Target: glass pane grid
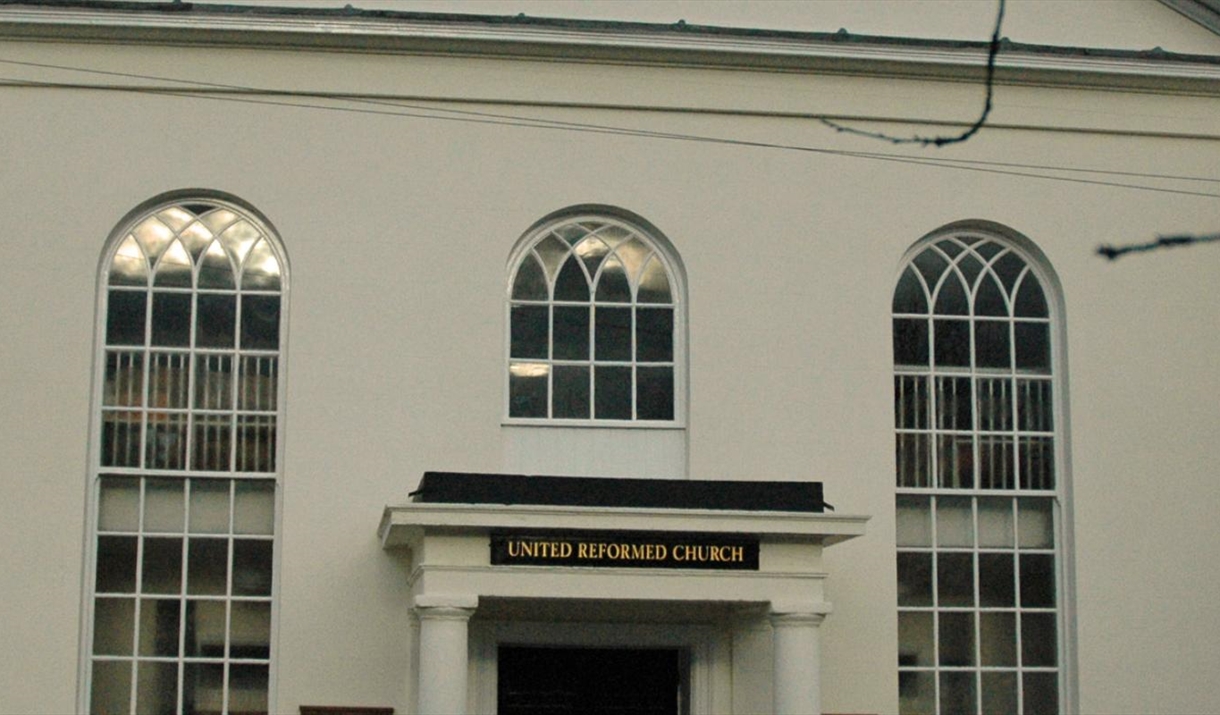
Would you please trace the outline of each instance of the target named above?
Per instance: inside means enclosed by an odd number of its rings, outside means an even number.
[[[110,475],[99,479],[97,573],[93,637],[92,702],[108,704],[99,710],[122,712],[191,712],[203,706],[203,698],[224,705],[231,692],[227,674],[232,666],[255,667],[254,688],[242,692],[266,709],[267,691],[264,675],[270,661],[271,558],[274,527],[274,481],[267,479],[256,482],[227,479],[134,478]],[[205,665],[217,669],[222,678],[196,678],[195,668]],[[115,703],[109,694],[116,692],[131,693],[129,702]]]
[[[676,357],[675,352],[675,302],[668,273],[656,252],[640,234],[616,223],[597,221],[591,223],[567,222],[542,232],[516,269],[510,284],[509,316],[508,417],[596,423],[674,421]]]

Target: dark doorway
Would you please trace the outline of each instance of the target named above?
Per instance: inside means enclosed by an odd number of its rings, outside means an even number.
[[[500,715],[564,715],[569,714],[612,715],[680,715],[682,651],[675,649],[610,649],[501,646],[498,650],[498,711]]]

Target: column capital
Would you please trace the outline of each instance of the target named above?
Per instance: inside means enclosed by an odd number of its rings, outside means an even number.
[[[442,619],[467,620],[472,616],[478,605],[478,597],[473,595],[425,595],[415,596],[413,604],[415,614],[422,619]]]
[[[771,602],[769,614],[771,618],[791,616],[818,616],[820,621],[833,611],[833,607],[831,603],[823,601],[776,600]]]

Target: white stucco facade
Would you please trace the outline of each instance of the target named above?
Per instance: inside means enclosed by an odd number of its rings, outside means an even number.
[[[466,703],[480,712],[496,699],[487,687],[495,642],[662,645],[704,654],[690,666],[708,689],[687,701],[688,712],[755,712],[772,697],[773,663],[811,662],[825,713],[898,712],[893,297],[906,252],[925,235],[956,223],[1013,241],[1044,263],[1056,376],[1058,703],[1074,712],[1211,712],[1220,707],[1215,508],[1220,496],[1211,444],[1220,425],[1218,246],[1212,243],[1102,259],[1096,247],[1220,231],[1220,37],[1159,2],[1011,2],[1003,35],[1026,46],[1000,52],[993,113],[971,140],[937,149],[900,146],[834,132],[818,119],[899,135],[959,134],[979,113],[992,3],[442,3],[366,4],[368,10],[570,17],[594,24],[494,23],[419,15],[270,14],[0,3],[0,217],[8,258],[0,269],[0,322],[7,370],[1,379],[0,626],[0,712],[87,711],[102,371],[108,238],[141,204],[173,192],[237,202],[264,217],[285,252],[269,706],[279,713],[310,705],[386,707],[412,713],[420,696],[420,607],[468,628]],[[720,603],[806,602],[788,593],[756,593],[750,579],[624,573],[613,588],[539,568],[498,572],[484,562],[486,533],[502,516],[426,525],[448,535],[449,556],[482,591],[422,590],[408,546],[424,539],[424,527],[386,548],[392,516],[428,511],[407,498],[426,471],[821,482],[835,511],[818,516],[804,556],[784,551],[804,525],[768,547],[761,571],[817,574],[806,621]],[[541,219],[578,206],[645,220],[677,257],[676,422],[668,427],[530,424],[508,415],[509,263],[519,240]],[[731,28],[885,36],[894,41],[836,42],[828,36],[674,30],[675,21]],[[643,529],[649,514],[602,514],[596,529]],[[724,533],[765,534],[768,527],[722,515]],[[578,516],[545,513],[529,526],[573,529]],[[805,640],[776,634],[816,626],[816,653]],[[741,676],[746,660],[768,663],[760,681]],[[719,603],[688,619],[674,603]],[[528,588],[558,600],[531,610]],[[624,607],[638,580],[646,606]],[[1092,54],[1032,44],[1115,49]],[[454,634],[428,634],[458,653]],[[827,533],[854,537],[821,549]]]

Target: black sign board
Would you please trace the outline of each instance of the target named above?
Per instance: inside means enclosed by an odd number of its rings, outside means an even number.
[[[759,570],[759,541],[735,535],[650,533],[636,532],[492,533],[491,538],[491,565],[540,565],[570,567],[604,567],[738,570]]]

